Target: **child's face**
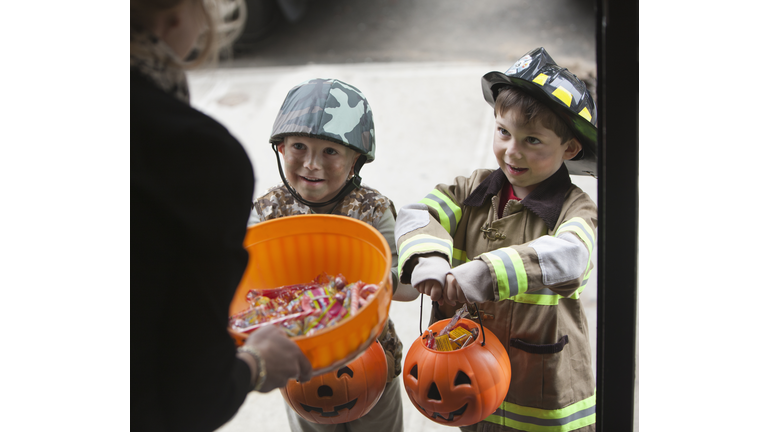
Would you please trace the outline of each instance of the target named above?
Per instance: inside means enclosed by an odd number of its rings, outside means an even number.
[[[567,143],[561,145],[561,139],[550,129],[545,128],[537,121],[532,121],[525,125],[518,109],[510,109],[502,116],[497,114],[493,144],[493,150],[499,165],[512,185],[516,196],[522,199],[535,189],[538,184],[548,178],[558,170],[564,161],[573,158],[581,149],[581,145],[576,139],[572,139]]]
[[[278,146],[278,150],[284,157],[286,179],[295,190],[306,200],[319,203],[331,199],[339,192],[353,172],[354,163],[359,153],[345,146],[332,142],[316,138],[296,136],[289,136]]]

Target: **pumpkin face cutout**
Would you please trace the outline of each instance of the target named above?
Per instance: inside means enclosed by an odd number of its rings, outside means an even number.
[[[410,400],[421,413],[434,422],[449,426],[468,426],[481,421],[495,412],[506,396],[511,378],[511,368],[508,355],[504,347],[495,335],[486,327],[484,347],[482,331],[477,339],[464,348],[453,351],[439,351],[427,348],[420,337],[411,346],[405,359],[403,370],[403,381],[406,392]],[[447,319],[435,323],[429,328],[436,334],[451,321]],[[480,326],[472,321],[462,318],[458,322],[468,329],[477,328],[480,332]]]
[[[344,423],[358,419],[368,413],[378,401],[385,389],[387,376],[387,366],[385,353],[379,342],[375,341],[360,357],[338,370],[314,377],[309,381],[302,383],[292,380],[280,390],[285,400],[299,416],[312,423],[331,424]]]

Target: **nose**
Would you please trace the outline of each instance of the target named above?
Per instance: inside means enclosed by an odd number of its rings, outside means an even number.
[[[317,393],[318,397],[332,397],[333,395],[333,390],[330,386],[326,385],[323,385],[318,388]]]
[[[513,138],[514,139],[510,139],[509,143],[505,152],[505,154],[515,159],[520,159],[521,157],[519,146],[516,140]]]
[[[320,157],[322,156],[321,152],[316,152],[311,150],[307,152],[306,157],[304,161],[304,167],[310,170],[314,170],[319,169],[320,163]]]

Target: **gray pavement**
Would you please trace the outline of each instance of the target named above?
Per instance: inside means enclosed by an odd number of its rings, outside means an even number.
[[[288,90],[302,81],[313,78],[337,78],[356,86],[367,96],[373,110],[376,129],[377,159],[361,171],[364,183],[376,188],[393,200],[397,207],[417,201],[440,182],[449,182],[457,175],[468,175],[473,168],[497,166],[491,150],[493,111],[485,102],[480,91],[480,77],[490,70],[504,70],[512,64],[464,63],[374,63],[335,65],[310,65],[285,67],[227,68],[191,72],[189,78],[193,106],[221,121],[244,145],[256,170],[257,180],[256,194],[260,195],[269,187],[280,183],[274,154],[267,141],[274,118]],[[219,432],[274,431],[288,430],[282,397],[277,390],[267,394],[251,394],[232,420],[220,428]],[[406,350],[419,334],[419,301],[405,303],[392,302],[390,314]],[[439,425],[421,415],[402,390],[405,431],[424,431],[457,430]],[[592,277],[583,297],[590,324],[594,370],[596,323],[596,279]],[[596,179],[573,176],[572,180],[596,200]],[[562,64],[575,72],[592,70],[583,64]],[[422,326],[427,327],[429,305],[426,301]]]
[[[308,0],[306,12],[298,22],[289,24],[275,20],[263,20],[262,24],[245,30],[262,32],[262,37],[236,52],[234,64],[249,66],[272,66],[318,64],[460,61],[479,62],[513,61],[532,48],[545,46],[554,59],[560,62],[578,59],[595,62],[595,0],[484,0],[480,2],[457,0]],[[260,3],[255,0],[247,0],[247,4]],[[241,43],[250,38],[243,37]]]

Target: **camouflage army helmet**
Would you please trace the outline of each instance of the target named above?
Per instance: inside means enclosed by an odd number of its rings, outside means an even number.
[[[363,165],[375,159],[375,141],[373,117],[371,109],[365,96],[355,87],[335,79],[313,79],[298,85],[290,90],[285,99],[273,126],[270,142],[275,153],[280,174],[284,184],[297,201],[310,207],[322,207],[341,200],[354,189],[361,186],[362,179],[359,174]],[[307,201],[300,196],[286,179],[281,164],[277,146],[288,136],[304,136],[331,141],[348,147],[365,156],[358,158],[354,165],[352,178],[348,180],[336,196],[325,202],[319,203]]]
[[[574,158],[565,162],[570,174],[596,176],[597,164],[597,130],[596,126],[597,116],[594,102],[585,84],[567,69],[557,65],[543,47],[529,51],[504,73],[498,72],[490,72],[484,75],[481,82],[484,99],[494,108],[499,91],[505,87],[517,87],[543,103],[560,117],[571,130],[582,145],[582,151]]]
[[[375,159],[375,142],[373,116],[366,97],[355,87],[335,79],[312,79],[301,84],[290,90],[274,123],[270,142],[274,144],[282,142],[286,136],[297,135],[319,138],[335,142],[348,147],[366,156],[367,163]]]

